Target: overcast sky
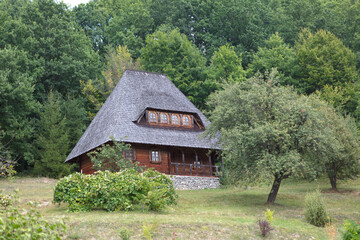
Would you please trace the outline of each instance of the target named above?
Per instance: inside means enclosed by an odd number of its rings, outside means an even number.
[[[63,2],[71,6],[70,7],[70,8],[74,7],[81,3],[86,3],[90,1],[88,0],[63,0]]]

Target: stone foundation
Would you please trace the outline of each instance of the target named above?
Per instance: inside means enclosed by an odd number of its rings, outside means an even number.
[[[206,177],[190,176],[170,175],[169,175],[173,182],[175,189],[184,190],[191,190],[208,189],[219,188],[220,184],[219,178],[215,177]]]

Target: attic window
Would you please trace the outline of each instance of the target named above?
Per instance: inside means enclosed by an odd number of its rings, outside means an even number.
[[[160,123],[167,124],[168,122],[168,115],[165,113],[161,113],[160,116]]]
[[[160,155],[160,151],[156,150],[153,150],[150,152],[151,154],[150,158],[151,157],[150,161],[153,163],[159,163],[161,162]]]
[[[177,114],[172,114],[172,124],[175,125],[180,125],[179,120],[179,115]]]
[[[190,126],[190,117],[188,115],[184,115],[182,118],[182,124],[185,126]]]
[[[157,121],[157,116],[155,112],[149,112],[149,122],[152,123],[156,123]]]

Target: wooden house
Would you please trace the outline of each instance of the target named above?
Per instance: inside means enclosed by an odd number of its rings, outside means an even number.
[[[199,137],[209,123],[205,116],[186,98],[166,76],[162,74],[131,70],[126,70],[119,82],[72,151],[67,158],[65,162],[77,162],[83,173],[90,174],[94,172],[90,159],[87,153],[110,141],[110,137],[131,144],[131,150],[125,153],[125,157],[131,160],[137,161],[148,168],[153,168],[165,174],[209,176],[214,176],[218,170],[218,166],[215,166],[216,154],[217,149],[213,141],[206,140]]]

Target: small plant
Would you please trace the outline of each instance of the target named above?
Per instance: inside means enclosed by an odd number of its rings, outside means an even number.
[[[269,209],[268,209],[263,213],[266,220],[271,224],[272,224],[274,211],[272,211]]]
[[[131,235],[132,235],[131,231],[125,228],[124,228],[120,230],[120,236],[122,240],[129,240],[131,239]]]
[[[273,230],[273,228],[271,226],[271,225],[268,221],[263,219],[259,219],[258,222],[261,233],[264,238],[267,234],[269,234],[271,230]]]
[[[0,210],[5,210],[10,206],[11,206],[16,202],[18,201],[18,189],[16,189],[15,192],[15,194],[3,194],[1,190],[0,191]]]
[[[152,224],[144,223],[142,227],[143,233],[143,237],[147,240],[153,240],[153,238],[156,233],[158,229],[158,224],[156,223]]]
[[[305,199],[305,218],[307,222],[315,226],[322,227],[324,227],[327,221],[327,216],[324,203],[321,197],[320,191],[316,190],[315,192],[306,194]]]
[[[17,192],[13,195],[7,195],[7,199],[3,205],[6,206],[0,212],[0,239],[15,239],[13,240],[22,239],[61,239],[65,235],[66,231],[66,226],[61,222],[52,224],[43,219],[41,215],[34,207],[34,203],[29,202],[30,209],[25,210],[25,209],[20,210],[19,208],[13,205],[17,198]]]
[[[355,220],[351,220],[347,219],[346,221],[345,219],[344,227],[343,240],[360,240],[360,224],[359,220],[357,223]]]
[[[335,226],[332,222],[330,217],[328,217],[328,223],[326,223],[325,227],[328,234],[330,240],[336,240],[337,238],[337,228]]]

